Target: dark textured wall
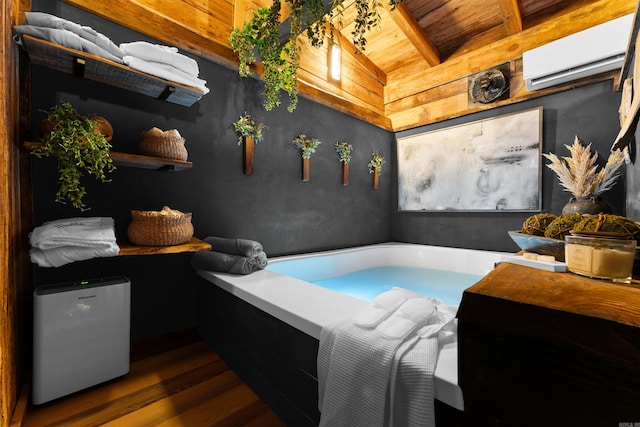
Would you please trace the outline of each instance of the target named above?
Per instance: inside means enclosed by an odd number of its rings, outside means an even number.
[[[586,144],[592,143],[592,150],[599,154],[599,165],[604,166],[611,146],[620,128],[618,114],[621,93],[613,91],[612,81],[611,80],[511,105],[400,133],[399,137],[443,128],[543,106],[543,130],[542,153],[554,152],[559,156],[568,156],[569,152],[564,146],[572,144],[576,135]],[[490,250],[517,251],[518,248],[508,235],[508,230],[520,230],[523,221],[534,212],[399,212],[397,200],[397,172],[394,170],[392,188],[393,195],[392,212],[392,236],[394,240],[416,243]],[[546,165],[548,161],[542,157],[542,211],[560,215],[564,205],[569,201],[570,194],[562,189],[556,176]],[[624,214],[624,198],[625,190],[624,179],[620,179],[614,188],[603,195],[603,200],[608,203],[615,214]]]
[[[155,100],[146,96],[78,78],[37,66],[32,67],[33,93],[32,100],[34,140],[39,122],[49,108],[61,102],[70,101],[80,113],[103,115],[114,126],[113,151],[136,153],[140,132],[155,126],[164,129],[178,129],[185,138],[193,168],[178,173],[121,167],[111,174],[112,183],[99,184],[86,177],[88,211],[84,213],[54,201],[57,184],[56,162],[52,159],[32,159],[35,225],[48,220],[77,216],[110,216],[116,220],[116,236],[126,240],[126,229],[131,220],[130,210],[159,210],[164,205],[192,213],[196,237],[217,236],[253,239],[261,242],[269,256],[371,244],[390,240],[391,166],[382,172],[379,190],[373,190],[367,166],[373,150],[379,150],[390,164],[393,134],[302,98],[294,114],[286,111],[287,100],[276,110],[267,112],[262,108],[261,83],[254,79],[241,79],[236,72],[198,57],[201,75],[212,91],[191,108]],[[36,284],[121,273],[133,281],[132,336],[137,338],[195,324],[194,273],[189,263],[190,254],[173,255],[134,256],[78,262],[54,269],[36,268]],[[34,2],[33,10],[45,11],[96,28],[118,43],[148,38],[60,2]],[[237,145],[232,123],[245,111],[268,126],[264,141],[256,146],[254,175],[245,176],[242,167],[242,148]],[[301,153],[291,142],[300,132],[323,141],[311,159],[311,177],[309,182],[301,182]],[[341,185],[341,164],[332,144],[345,139],[353,144],[350,183],[346,188]]]

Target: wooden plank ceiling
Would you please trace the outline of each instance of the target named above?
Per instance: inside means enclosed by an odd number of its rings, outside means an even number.
[[[299,36],[302,53],[299,72],[300,95],[336,109],[388,130],[399,131],[539,96],[585,83],[619,75],[613,72],[577,83],[530,92],[526,88],[522,79],[522,53],[537,46],[636,11],[636,0],[407,0],[394,12],[384,5],[381,25],[367,34],[367,45],[364,53],[356,54],[350,39],[355,14],[353,0],[345,0],[346,7],[339,41],[342,48],[343,74],[340,83],[328,79],[327,48],[313,48],[307,44],[304,35]],[[97,2],[90,0],[64,0],[128,27],[230,67],[237,67],[236,57],[226,43],[233,26],[239,26],[261,5],[270,4],[272,0],[108,0]],[[511,76],[509,98],[487,105],[469,105],[467,76],[508,62]]]

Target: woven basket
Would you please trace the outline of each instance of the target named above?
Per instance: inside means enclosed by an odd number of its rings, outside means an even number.
[[[144,155],[182,161],[186,161],[188,157],[188,153],[185,147],[185,138],[171,134],[159,132],[146,131],[141,133],[141,139],[139,147],[139,152]]]
[[[144,246],[166,246],[183,244],[187,242],[192,238],[194,231],[193,226],[191,222],[192,214],[169,209],[166,205],[161,211],[131,211],[132,221],[128,227],[127,232],[129,240],[134,244]]]

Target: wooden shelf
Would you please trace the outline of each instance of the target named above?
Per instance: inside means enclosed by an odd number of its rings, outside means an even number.
[[[141,72],[126,66],[95,55],[69,48],[41,39],[26,35],[22,35],[23,45],[28,54],[32,63],[38,65],[88,79],[94,81],[140,93],[158,99],[185,106],[191,106],[205,94],[200,89],[173,82]]]
[[[192,237],[189,242],[180,245],[166,246],[140,246],[125,242],[119,242],[120,250],[118,256],[143,255],[171,254],[187,252],[196,252],[211,249],[211,245],[197,238]]]
[[[111,151],[110,154],[114,164],[122,166],[158,170],[165,170],[178,171],[190,168],[192,167],[192,162],[169,159],[125,153],[115,152]],[[29,152],[43,144],[36,142],[26,142],[23,145]]]

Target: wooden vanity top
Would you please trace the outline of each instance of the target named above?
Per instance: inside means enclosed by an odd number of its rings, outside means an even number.
[[[466,290],[466,294],[482,295],[551,309],[586,316],[604,319],[640,328],[640,282],[634,281],[630,284],[620,284],[606,281],[591,279],[570,273],[551,272],[503,262],[476,284]]]

